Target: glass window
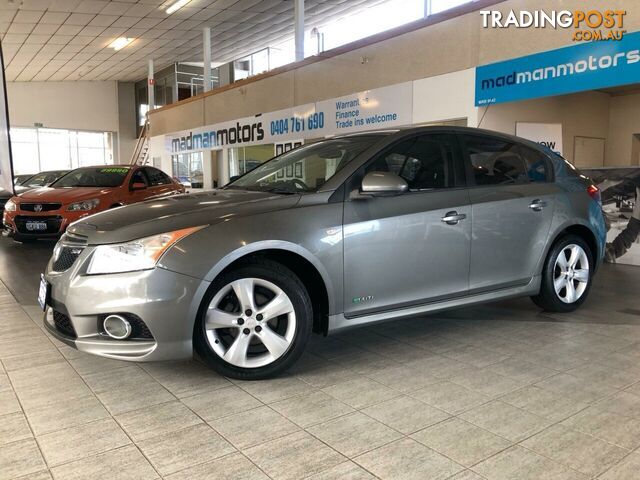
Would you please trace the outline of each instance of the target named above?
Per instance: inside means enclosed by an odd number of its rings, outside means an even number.
[[[232,148],[228,150],[229,154],[229,174],[231,179],[242,175],[268,160],[274,157],[274,144],[256,145],[255,146]]]
[[[145,185],[146,186],[150,186],[150,182],[146,174],[145,173],[144,169],[139,169],[134,172],[130,181],[131,186],[132,185],[137,183],[141,183]]]
[[[530,181],[535,182],[546,182],[548,179],[548,168],[547,160],[544,154],[531,148],[521,146],[521,152],[526,164],[527,172]]]
[[[294,150],[279,156],[259,166],[230,184],[226,188],[277,192],[282,194],[308,192],[315,191],[337,172],[361,153],[380,139],[380,135],[364,135],[326,140]]]
[[[392,147],[367,166],[366,171],[385,171],[397,174],[406,181],[411,191],[419,191],[444,188],[450,188],[455,186],[454,169],[454,156],[455,140],[448,135],[433,134],[410,138],[401,142]]]
[[[97,168],[81,168],[74,170],[50,185],[55,188],[74,187],[88,187],[111,188],[117,187],[121,185],[129,172],[129,167],[101,167]]]
[[[173,176],[178,182],[187,187],[194,188],[204,188],[203,165],[203,152],[193,152],[195,153],[181,154],[172,156],[172,162]]]
[[[472,166],[476,185],[502,185],[527,183],[529,179],[523,158],[520,153],[520,149],[517,145],[497,138],[474,136],[465,136],[467,152]]]
[[[172,183],[170,179],[165,173],[160,170],[155,168],[147,167],[146,170],[146,174],[149,181],[150,186],[158,186]]]

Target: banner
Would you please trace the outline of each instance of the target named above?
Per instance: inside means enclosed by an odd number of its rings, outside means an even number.
[[[563,156],[562,129],[562,124],[550,123],[516,122],[516,136],[524,138],[533,141],[542,145]]]
[[[546,97],[636,83],[640,81],[640,32],[627,33],[620,41],[596,41],[540,53],[482,66],[476,67],[475,106],[485,106],[490,104]]]
[[[6,88],[4,69],[4,60],[2,52],[2,46],[0,42],[0,87],[2,90],[0,93],[0,194],[2,191],[14,193],[13,186],[13,173],[10,141],[9,136],[9,119]]]

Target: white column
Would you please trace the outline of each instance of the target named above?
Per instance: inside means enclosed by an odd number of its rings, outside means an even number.
[[[148,59],[148,85],[147,83],[148,90],[148,110],[150,111],[155,108],[155,94],[154,90],[155,86],[154,75],[154,66],[153,59]]]
[[[229,171],[229,158],[228,154],[229,150],[228,148],[224,148],[213,153],[217,155],[218,182],[218,187],[221,187],[227,184],[229,181],[230,176]]]
[[[432,10],[432,4],[431,6],[432,0],[424,0],[424,16],[425,18],[432,14]]]
[[[296,61],[300,61],[304,59],[304,11],[304,0],[294,0],[294,15],[295,59]]]
[[[203,30],[203,42],[204,54],[203,58],[204,64],[204,71],[203,75],[204,81],[204,92],[211,90],[211,31],[210,27],[204,27]]]

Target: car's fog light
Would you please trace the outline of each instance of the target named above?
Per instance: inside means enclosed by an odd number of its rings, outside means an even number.
[[[130,323],[126,319],[121,316],[117,315],[110,315],[104,319],[103,325],[105,332],[111,337],[118,340],[122,340],[128,338],[131,334],[132,329]]]

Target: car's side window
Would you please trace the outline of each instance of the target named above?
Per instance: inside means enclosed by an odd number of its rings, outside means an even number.
[[[149,180],[150,186],[156,186],[170,184],[171,182],[170,178],[163,172],[159,169],[147,167],[146,169],[146,173]]]
[[[403,178],[408,184],[410,191],[420,191],[455,187],[454,169],[454,142],[449,135],[430,134],[410,138],[395,145],[382,153],[366,168],[366,172],[377,171],[386,171],[394,173]]]
[[[525,146],[521,146],[520,149],[525,162],[528,176],[531,182],[539,182],[543,183],[549,180],[548,162],[544,154],[531,148]]]
[[[149,182],[145,173],[142,169],[138,169],[133,175],[130,183],[132,185],[136,183],[142,183],[146,185],[147,186],[149,186]]]
[[[525,161],[521,154],[520,145],[497,138],[471,135],[464,135],[467,154],[472,167],[475,185],[503,185],[529,183],[529,177]]]

